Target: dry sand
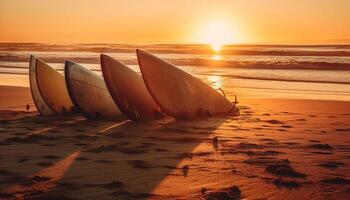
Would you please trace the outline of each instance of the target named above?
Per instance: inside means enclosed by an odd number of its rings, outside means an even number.
[[[66,117],[44,117],[38,115],[32,102],[28,88],[10,87],[0,87],[0,199],[84,199],[220,199],[312,199],[350,199],[350,102],[307,100],[240,99],[241,116],[237,117],[216,117],[194,121],[176,121],[169,119],[159,121],[140,123],[128,121],[106,121],[88,120],[80,116]],[[27,103],[31,106],[28,112],[25,108]]]

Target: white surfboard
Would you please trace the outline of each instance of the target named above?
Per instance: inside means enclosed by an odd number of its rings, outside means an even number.
[[[40,93],[38,87],[36,80],[36,65],[37,59],[35,56],[31,55],[30,57],[29,70],[29,78],[30,88],[32,96],[33,101],[38,111],[41,115],[51,115],[55,114],[53,110],[48,106],[43,98]]]
[[[68,91],[72,101],[78,110],[85,116],[89,118],[93,118],[100,117],[110,119],[115,119],[121,116],[121,112],[114,102],[110,94],[102,77],[98,75],[90,70],[76,63],[69,61],[65,61],[65,79]]]
[[[57,114],[66,114],[70,113],[74,110],[73,108],[73,104],[69,96],[66,85],[65,80],[63,75],[53,68],[41,60],[37,58],[36,67],[36,81],[41,95],[48,106]]]
[[[178,119],[189,119],[207,116],[226,114],[236,110],[235,105],[214,89],[199,79],[180,69],[174,65],[144,51],[137,50],[137,55],[140,68],[144,81],[151,95],[165,113]]]

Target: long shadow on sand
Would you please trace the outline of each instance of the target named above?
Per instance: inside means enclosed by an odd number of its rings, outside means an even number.
[[[193,156],[192,151],[201,143],[211,143],[211,134],[223,123],[229,119],[225,117],[216,117],[209,120],[187,121],[177,121],[170,119],[159,121],[140,123],[128,121],[111,122],[87,120],[80,117],[50,117],[29,116],[10,121],[0,125],[0,181],[0,198],[12,198],[16,196],[31,198],[50,199],[56,198],[75,199],[110,199],[114,198],[121,199],[135,199],[158,198],[152,192],[168,175],[187,176],[187,166],[180,166],[182,160],[189,159]]]

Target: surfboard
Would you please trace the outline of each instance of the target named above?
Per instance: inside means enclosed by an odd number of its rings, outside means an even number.
[[[93,118],[100,117],[110,119],[116,119],[121,116],[121,112],[116,105],[113,100],[110,94],[102,77],[98,75],[90,70],[76,63],[69,61],[65,61],[65,79],[69,95],[72,101],[75,106],[82,114],[88,118]]]
[[[31,55],[30,57],[29,70],[29,78],[30,88],[32,96],[33,101],[36,107],[38,112],[42,115],[53,115],[54,113],[54,111],[48,106],[43,98],[40,93],[38,87],[36,80],[36,65],[37,59],[35,56]]]
[[[153,98],[165,113],[178,119],[189,119],[222,114],[229,113],[235,109],[235,105],[214,89],[199,79],[184,71],[174,65],[146,52],[141,50],[137,50],[137,56],[142,76],[146,86]]]
[[[41,60],[37,58],[36,67],[36,80],[38,87],[39,91],[47,105],[57,114],[67,114],[73,112],[73,104],[69,96],[66,85],[64,76],[56,70]]]
[[[118,106],[121,111],[128,117],[132,120],[140,121],[141,120],[150,120],[162,118],[163,114],[158,106],[149,93],[143,81],[141,76],[136,72],[125,65],[121,63],[107,55],[101,54],[101,66],[104,79],[107,87],[114,101]]]

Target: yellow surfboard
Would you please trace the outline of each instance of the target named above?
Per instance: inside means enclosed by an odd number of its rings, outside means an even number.
[[[30,88],[32,96],[33,101],[38,111],[41,115],[52,115],[56,113],[46,104],[46,103],[39,91],[38,86],[36,80],[36,67],[37,59],[35,56],[31,55],[30,57],[29,70],[29,78]]]
[[[53,68],[41,60],[39,58],[36,63],[36,81],[41,95],[46,103],[55,113],[60,114],[66,114],[71,113],[73,108],[73,104],[69,96],[66,85],[64,76]]]
[[[66,61],[65,66],[65,79],[69,95],[70,95],[71,99],[74,104],[83,115],[89,118],[101,117],[109,119],[116,119],[122,115],[116,104],[114,102],[110,94],[102,77],[98,75],[90,70],[76,63],[70,61]]]
[[[207,116],[217,115],[229,113],[236,109],[235,105],[214,89],[199,79],[180,69],[174,65],[144,51],[137,50],[137,55],[140,68],[144,81],[151,95],[165,113],[178,119],[189,119]]]

